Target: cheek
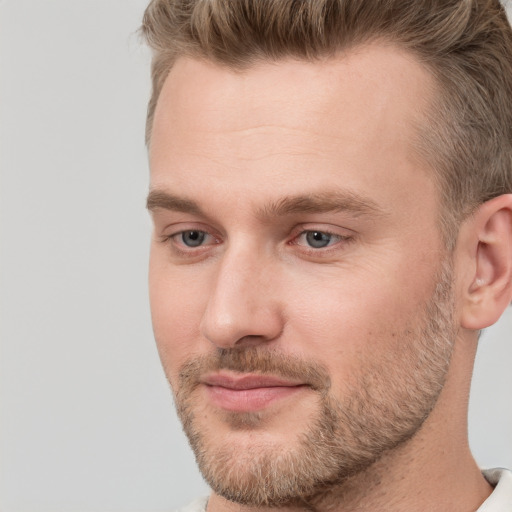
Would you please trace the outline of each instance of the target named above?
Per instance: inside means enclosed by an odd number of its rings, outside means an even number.
[[[164,259],[152,253],[150,258],[149,277],[149,291],[153,331],[160,357],[168,378],[173,382],[178,370],[195,352],[200,338],[199,328],[205,305],[203,300],[206,295],[198,280],[191,276],[183,275],[183,272],[172,272],[170,267]]]
[[[421,323],[425,301],[428,299],[430,288],[425,282],[421,283],[410,280],[407,284],[399,280],[384,279],[377,275],[362,274],[358,277],[355,272],[350,276],[314,283],[310,279],[307,287],[303,286],[301,292],[290,296],[288,316],[290,320],[289,350],[293,350],[293,345],[300,343],[303,356],[322,363],[328,368],[334,385],[345,386],[363,372],[363,368],[375,367],[379,361],[389,358],[389,354],[398,353],[410,326]],[[416,291],[408,290],[409,286]],[[422,290],[421,294],[416,292]]]

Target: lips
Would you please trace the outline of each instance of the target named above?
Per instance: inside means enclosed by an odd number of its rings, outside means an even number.
[[[262,410],[274,403],[287,398],[299,392],[305,388],[306,384],[281,379],[273,376],[252,374],[242,375],[223,373],[205,375],[201,381],[204,385],[209,399],[212,404],[228,411],[245,412],[254,412]]]

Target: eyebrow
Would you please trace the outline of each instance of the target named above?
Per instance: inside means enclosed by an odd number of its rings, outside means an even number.
[[[185,213],[189,213],[195,215],[203,215],[203,213],[197,204],[197,203],[191,200],[184,198],[159,190],[153,190],[149,192],[146,203],[146,208],[151,212],[157,209],[161,209]]]
[[[347,212],[355,216],[382,216],[386,212],[372,200],[349,191],[330,191],[292,196],[286,196],[257,209],[258,218],[269,219],[293,214],[306,213]],[[159,190],[151,190],[148,195],[146,206],[149,211],[161,209],[201,216],[206,216],[197,203],[190,199],[178,196],[168,192]]]
[[[336,190],[309,194],[285,197],[270,203],[259,210],[259,215],[264,218],[269,218],[300,213],[316,213],[339,212],[347,212],[355,216],[382,215],[386,212],[372,200],[359,195],[347,190],[340,191]]]

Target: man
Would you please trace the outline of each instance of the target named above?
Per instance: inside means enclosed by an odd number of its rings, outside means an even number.
[[[153,51],[153,94],[149,106],[147,130],[151,175],[148,204],[154,223],[150,268],[150,294],[155,338],[183,425],[212,495],[189,506],[188,511],[408,511],[495,512],[512,510],[512,474],[504,470],[481,472],[470,453],[467,438],[467,406],[472,367],[480,331],[498,320],[512,298],[512,32],[499,0],[314,0],[153,0],[146,11],[142,30]]]

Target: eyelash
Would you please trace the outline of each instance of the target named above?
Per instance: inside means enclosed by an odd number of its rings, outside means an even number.
[[[187,229],[162,237],[161,241],[163,244],[167,244],[171,245],[173,251],[179,256],[184,258],[197,256],[201,254],[206,250],[204,249],[212,245],[216,245],[220,243],[216,237],[204,230],[196,229]],[[197,246],[196,248],[192,247],[188,247],[184,244],[178,244],[175,240],[179,237],[186,233],[192,233],[190,232],[202,233],[211,238],[216,242],[214,244],[204,245]]]
[[[353,242],[353,236],[343,235],[326,230],[309,229],[300,231],[289,243],[291,245],[301,246],[302,250],[319,256],[322,254],[327,254],[334,251],[339,250],[338,244]],[[330,243],[323,247],[313,247],[309,245],[302,245],[298,242],[301,237],[307,237],[308,234],[316,233],[336,239],[335,243]]]
[[[328,230],[312,229],[301,229],[286,245],[300,246],[303,252],[310,256],[312,255],[317,256],[327,255],[339,249],[338,244],[347,244],[353,241],[354,237],[332,232]],[[201,255],[210,247],[221,243],[218,238],[204,230],[195,229],[184,230],[162,237],[161,242],[165,244],[171,244],[174,252],[180,257],[196,257]],[[337,239],[334,243],[323,247],[316,248],[298,243],[300,238],[313,233],[318,233],[333,238]],[[202,245],[195,247],[190,247],[183,244],[175,241],[186,233],[200,233],[212,238],[214,242],[212,244]]]

